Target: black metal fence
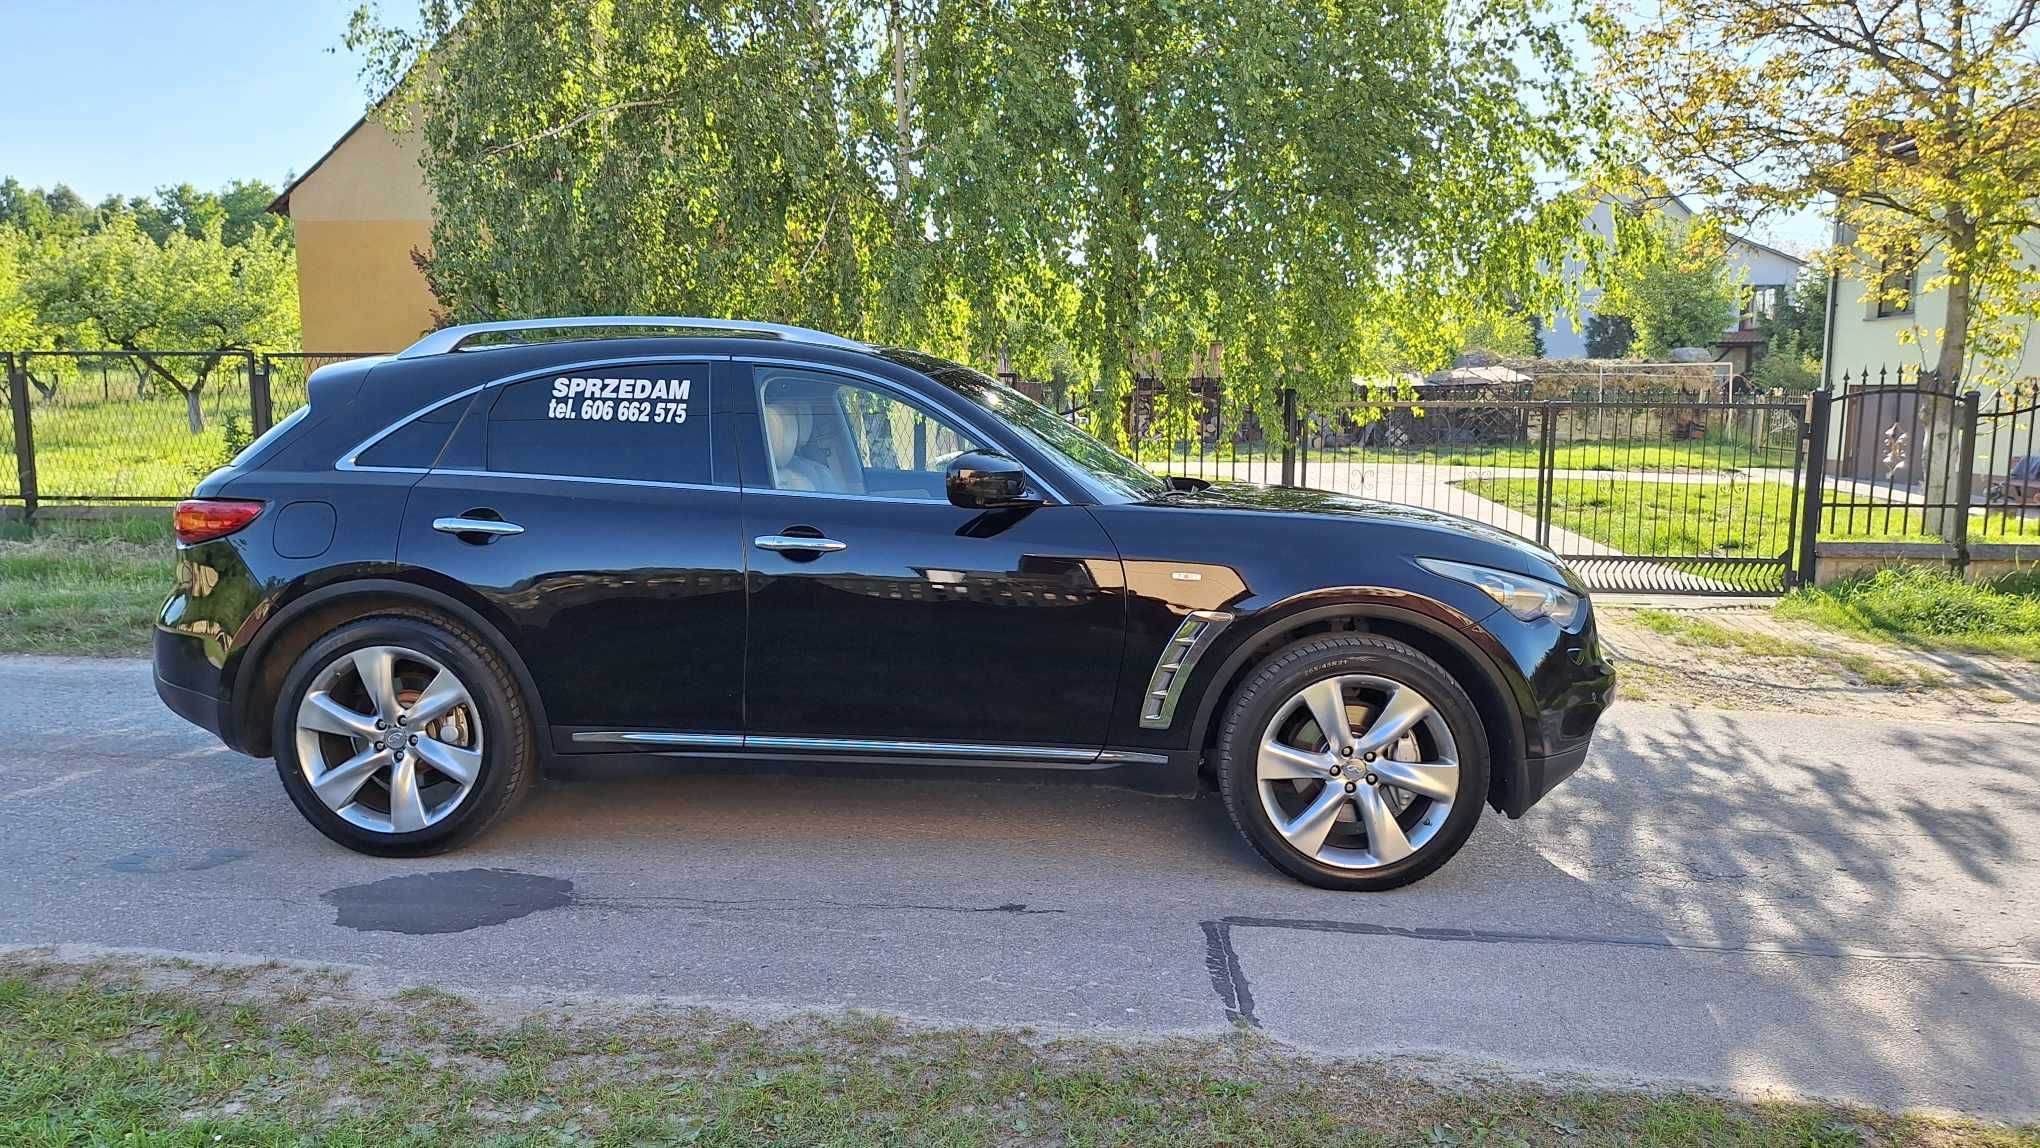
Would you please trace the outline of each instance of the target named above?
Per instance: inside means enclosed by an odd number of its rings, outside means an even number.
[[[2040,538],[2040,399],[2030,385],[1994,388],[1991,393],[1940,384],[1930,373],[1881,371],[1844,373],[1840,391],[1826,401],[1827,415],[1818,435],[1826,447],[1818,476],[1818,532],[1821,539],[1948,543],[1960,549],[1973,543]]]
[[[1350,404],[1305,413],[1297,419],[1292,483],[1449,513],[1534,539],[1561,554],[1595,589],[1723,594],[1774,594],[1791,584],[1797,564],[1802,517],[1806,403],[1781,400],[1716,401],[1692,396],[1582,400],[1432,400]]]
[[[1772,595],[1812,577],[1818,540],[1936,544],[1962,557],[1972,543],[2040,538],[2040,402],[2030,388],[1981,393],[1940,388],[1913,374],[1844,375],[1841,390],[1788,398],[1732,385],[1700,391],[1597,388],[1535,399],[1521,382],[1425,384],[1416,399],[1358,396],[1344,402],[1307,404],[1292,391],[1259,408],[1227,395],[1213,380],[1195,380],[1171,393],[1137,387],[1122,413],[1132,453],[1154,470],[1192,477],[1310,487],[1457,515],[1537,540],[1563,555],[1596,590]]]
[[[1793,399],[1709,386],[1704,393],[1595,387],[1558,393],[1503,378],[1431,384],[1386,397],[1359,393],[1341,402],[1308,403],[1292,390],[1257,403],[1206,377],[1166,386],[1144,379],[1117,413],[1135,459],[1157,471],[1207,479],[1308,487],[1457,515],[1537,540],[1569,559],[1595,589],[1730,594],[1774,594],[1811,575],[1817,540],[1970,543],[2040,539],[2040,394],[2013,386],[1982,396],[1911,374],[1843,375],[1841,389]],[[0,353],[9,389],[0,424],[0,505],[168,503],[306,398],[306,379],[318,367],[358,355],[79,351]]]
[[[107,350],[0,352],[8,396],[0,417],[0,504],[19,503],[31,512],[42,504],[103,505],[154,504],[174,501],[246,443],[306,401],[306,379],[318,366],[360,356],[341,354]]]
[[[1984,540],[2018,541],[2030,538],[2040,542],[2040,385],[1999,390],[1977,410],[1973,457],[1976,473],[1971,485],[1971,495],[1983,504],[1979,524]]]

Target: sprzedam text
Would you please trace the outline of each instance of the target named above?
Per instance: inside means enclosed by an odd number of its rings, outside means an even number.
[[[548,419],[568,420],[615,421],[678,425],[686,421],[691,380],[608,378],[562,378],[555,379],[547,409]]]

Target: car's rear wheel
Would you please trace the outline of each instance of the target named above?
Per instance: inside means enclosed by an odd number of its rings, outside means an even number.
[[[517,682],[500,658],[477,637],[445,619],[391,614],[353,622],[314,644],[300,656],[283,685],[274,720],[277,767],[287,791],[303,815],[330,838],[359,852],[412,857],[454,848],[491,826],[533,785],[537,771],[535,746]]]
[[[1252,674],[1232,699],[1221,728],[1217,771],[1224,801],[1237,827],[1274,866],[1307,883],[1339,890],[1385,890],[1419,880],[1449,860],[1470,836],[1488,792],[1489,764],[1486,732],[1465,689],[1435,661],[1402,642],[1360,633],[1309,638],[1274,654]]]

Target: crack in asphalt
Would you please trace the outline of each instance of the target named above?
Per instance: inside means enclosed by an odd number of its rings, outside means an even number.
[[[1206,970],[1228,1021],[1260,1028],[1250,983],[1232,940],[1236,928],[1260,928],[1354,935],[1419,941],[1488,944],[1636,948],[1743,956],[1775,956],[1856,961],[1935,964],[1980,967],[2040,969],[2040,959],[1969,953],[1942,954],[1879,950],[1840,945],[1802,945],[1710,942],[1661,937],[1553,933],[1431,927],[1392,926],[1363,922],[1231,916],[1200,922],[1206,943]]]

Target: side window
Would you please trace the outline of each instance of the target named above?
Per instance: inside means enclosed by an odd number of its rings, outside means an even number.
[[[544,376],[504,387],[489,412],[484,469],[496,472],[707,484],[711,479],[708,388],[712,368],[707,363],[613,366],[579,373]]]
[[[755,374],[771,479],[776,489],[858,494],[945,501],[944,475],[950,459],[979,445],[948,421],[885,390],[824,373],[761,366]]]

